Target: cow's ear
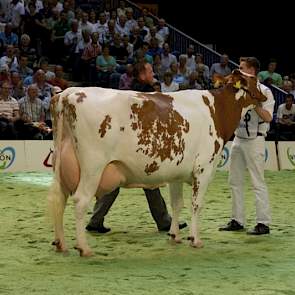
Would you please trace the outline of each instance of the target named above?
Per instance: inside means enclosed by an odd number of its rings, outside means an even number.
[[[213,86],[214,88],[218,88],[224,85],[227,81],[225,77],[219,74],[214,74],[212,78]]]

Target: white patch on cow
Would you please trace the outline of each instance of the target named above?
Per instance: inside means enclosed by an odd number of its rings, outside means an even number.
[[[245,96],[246,94],[244,89],[240,89],[235,95],[235,99],[238,100],[241,98],[245,98]]]

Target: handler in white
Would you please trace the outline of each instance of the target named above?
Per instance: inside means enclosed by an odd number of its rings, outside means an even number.
[[[264,177],[265,155],[265,139],[266,133],[269,128],[269,124],[272,120],[273,111],[275,102],[271,90],[262,84],[258,83],[262,92],[267,98],[267,100],[253,109],[248,111],[241,120],[239,126],[235,132],[235,137],[232,146],[231,153],[229,177],[229,182],[231,187],[232,199],[232,220],[225,226],[220,228],[220,230],[230,231],[243,230],[245,225],[244,196],[243,189],[245,172],[247,167],[250,175],[256,198],[256,225],[253,230],[248,231],[247,233],[256,235],[269,234],[269,225],[271,221],[271,217],[268,192]],[[256,76],[259,71],[260,63],[255,57],[240,58],[240,70],[250,75]]]

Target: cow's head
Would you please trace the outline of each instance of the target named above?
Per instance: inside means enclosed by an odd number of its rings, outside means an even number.
[[[258,84],[257,85],[258,80],[256,76],[251,75],[241,71],[237,69],[236,69],[234,70],[233,70],[232,74],[226,77],[225,79],[227,80],[227,84],[231,85],[236,93],[236,98],[240,100],[243,108],[253,105],[255,106],[261,103],[262,102],[267,100],[267,97],[262,93],[260,88]]]

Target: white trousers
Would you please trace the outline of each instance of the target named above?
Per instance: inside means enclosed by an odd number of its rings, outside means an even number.
[[[264,177],[265,155],[265,139],[263,136],[259,136],[254,139],[242,139],[235,136],[231,149],[230,167],[229,176],[229,183],[231,187],[232,201],[232,218],[239,222],[240,224],[245,225],[244,194],[243,190],[244,186],[244,181],[246,168],[248,169],[251,179],[256,199],[256,223],[262,223],[266,225],[269,225],[271,221],[271,217],[268,192]]]

